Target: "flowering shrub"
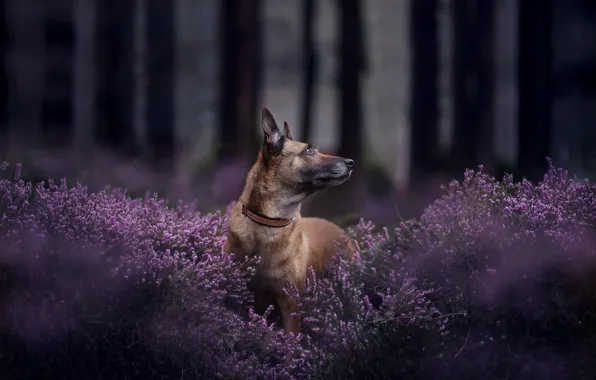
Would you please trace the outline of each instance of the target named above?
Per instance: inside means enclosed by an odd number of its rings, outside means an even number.
[[[269,376],[289,370],[274,366],[249,351],[238,352],[240,347],[257,343],[267,357],[279,357],[298,347],[297,342],[282,337],[265,340],[248,338],[268,333],[268,329],[255,316],[253,323],[243,326],[240,317],[225,307],[224,299],[251,300],[245,284],[254,266],[253,261],[235,265],[231,256],[222,252],[224,221],[220,214],[202,216],[186,204],[171,210],[154,195],[132,200],[123,191],[107,189],[96,194],[90,193],[81,185],[68,189],[63,180],[59,186],[53,183],[33,185],[20,179],[18,166],[14,180],[3,179],[0,183],[2,247],[0,257],[4,272],[1,329],[8,332],[4,338],[14,347],[24,347],[6,360],[30,371],[27,378],[69,369],[76,360],[82,376],[104,371],[151,377],[188,371],[189,376],[217,375],[223,377]],[[193,359],[190,363],[175,361]]]
[[[181,204],[172,209],[154,195],[132,200],[124,191],[108,189],[93,194],[81,185],[69,188],[64,180],[58,185],[53,182],[34,185],[21,180],[18,165],[14,178],[0,179],[0,226],[2,245],[0,256],[2,314],[0,318],[8,357],[0,358],[0,363],[16,375],[31,378],[76,372],[80,376],[90,376],[99,372],[109,377],[124,374],[130,377],[180,376],[181,372],[192,378],[303,378],[324,374],[334,361],[366,349],[367,337],[380,319],[402,319],[404,324],[423,323],[436,317],[425,296],[428,291],[416,289],[413,279],[390,268],[383,272],[385,286],[369,294],[382,300],[377,308],[373,307],[365,290],[362,272],[374,262],[372,247],[388,240],[373,237],[370,224],[361,223],[358,229],[359,255],[349,263],[338,260],[331,266],[329,279],[317,280],[312,275],[300,304],[306,330],[305,336],[287,337],[264,317],[249,310],[248,318],[231,305],[250,307],[253,301],[246,285],[257,263],[253,259],[236,265],[232,255],[223,253],[227,219],[219,213],[202,215],[188,205]],[[291,353],[293,359],[284,366],[285,357]]]
[[[466,171],[464,181],[449,184],[445,196],[430,205],[420,218],[404,221],[393,233],[383,228],[376,232],[372,223],[363,221],[347,231],[357,244],[356,257],[345,261],[340,254],[329,266],[329,277],[317,280],[310,271],[305,292],[300,298],[292,287],[286,291],[298,298],[304,333],[297,337],[287,336],[264,315],[254,314],[247,284],[258,261],[233,262],[233,256],[223,252],[227,219],[225,213],[199,214],[190,203],[171,208],[154,194],[135,200],[118,188],[92,193],[82,186],[68,187],[65,182],[32,184],[21,179],[18,164],[15,173],[0,181],[0,372],[8,378],[219,378],[242,379],[303,378],[476,378],[480,375],[498,378],[588,378],[594,369],[591,359],[596,356],[594,326],[596,281],[592,280],[596,217],[596,186],[578,182],[551,166],[542,183],[516,182],[508,175],[500,182],[482,172]]]
[[[452,181],[448,186],[446,195],[429,206],[419,220],[405,221],[397,231],[392,249],[409,256],[410,267],[424,283],[431,283],[436,290],[431,297],[443,316],[449,318],[444,331],[446,335],[435,348],[438,362],[451,378],[465,377],[488,373],[495,378],[582,378],[593,376],[596,353],[594,326],[595,322],[596,290],[594,278],[596,247],[596,187],[586,182],[579,183],[564,170],[555,168],[549,160],[549,170],[542,181],[535,185],[524,179],[516,184],[510,174],[498,181],[482,172],[466,171],[463,182]]]
[[[380,234],[373,234],[374,227],[372,223],[361,220],[356,229],[348,228],[348,234],[357,242],[357,251],[354,257],[348,261],[342,260],[339,255],[329,266],[329,275],[322,279],[316,279],[312,270],[307,279],[306,288],[299,305],[303,316],[305,332],[312,341],[311,349],[315,357],[324,359],[314,363],[314,372],[318,378],[327,378],[335,376],[339,378],[362,378],[357,368],[362,363],[354,363],[354,358],[364,358],[379,334],[383,335],[409,328],[429,330],[439,326],[442,320],[438,311],[427,298],[433,289],[419,289],[414,277],[405,270],[403,257],[386,248],[392,242],[386,229]],[[396,338],[395,343],[408,338],[406,333],[403,337]],[[399,360],[400,367],[407,366],[404,360]]]

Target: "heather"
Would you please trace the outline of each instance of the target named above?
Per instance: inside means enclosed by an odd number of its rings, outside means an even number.
[[[446,320],[446,337],[435,346],[436,364],[452,377],[467,378],[482,375],[489,378],[543,379],[592,378],[596,363],[595,319],[596,299],[594,274],[596,249],[596,186],[577,179],[548,161],[549,169],[540,183],[533,184],[526,180],[515,182],[511,175],[507,175],[500,181],[483,173],[481,166],[478,171],[466,170],[463,182],[452,181],[446,188],[446,195],[428,207],[420,219],[405,221],[399,229],[392,249],[410,257],[410,263],[419,278],[433,284],[436,290],[431,298]]]
[[[69,188],[65,181],[34,184],[21,180],[19,166],[12,172],[0,182],[1,220],[2,322],[3,369],[15,377],[37,378],[69,376],[115,378],[127,377],[142,378],[185,376],[192,378],[290,378],[311,377],[323,373],[334,359],[346,354],[346,350],[361,352],[366,343],[365,335],[378,317],[401,314],[411,320],[431,318],[433,311],[424,298],[425,291],[419,290],[408,279],[384,289],[383,297],[391,300],[381,309],[374,309],[363,292],[357,266],[336,260],[329,279],[318,281],[310,277],[307,292],[301,301],[303,317],[308,322],[307,335],[287,338],[267,317],[244,311],[252,302],[245,285],[255,269],[255,261],[235,263],[222,249],[226,230],[226,217],[219,213],[202,215],[190,205],[180,203],[174,208],[153,194],[134,200],[121,190],[108,189],[92,194],[81,184]],[[373,237],[363,228],[364,234],[359,239],[364,254]],[[287,354],[292,354],[292,360],[284,365]]]
[[[170,204],[153,193],[137,199],[118,188],[92,192],[80,184],[68,187],[65,181],[34,184],[20,179],[20,166],[2,165],[0,188],[0,370],[8,378],[224,378],[228,379],[313,378],[478,378],[588,378],[594,369],[595,343],[596,281],[591,280],[595,259],[596,187],[550,165],[543,181],[537,184],[507,176],[499,181],[480,171],[467,170],[462,182],[453,181],[445,189],[445,195],[429,206],[420,218],[404,221],[393,232],[364,220],[347,230],[358,246],[356,257],[346,261],[339,255],[330,265],[328,278],[318,280],[310,273],[302,298],[291,288],[286,290],[299,298],[304,334],[287,338],[275,324],[274,314],[258,315],[251,310],[252,300],[246,286],[259,262],[252,260],[237,263],[223,251],[228,211],[202,215],[192,204]]]

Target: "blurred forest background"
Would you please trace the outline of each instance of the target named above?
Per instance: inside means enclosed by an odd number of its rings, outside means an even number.
[[[305,204],[305,214],[332,217],[347,223],[360,216],[384,223],[416,215],[441,192],[438,185],[463,176],[463,170],[482,164],[491,175],[506,172],[536,180],[546,171],[546,156],[581,177],[596,178],[596,2],[583,0],[67,0],[0,0],[0,159],[24,163],[24,171],[32,180],[66,176],[96,189],[109,185],[126,187],[135,195],[152,189],[171,199],[197,199],[200,210],[212,211],[237,198],[262,138],[259,119],[261,106],[269,107],[279,122],[289,121],[295,139],[309,142],[322,150],[355,159],[358,167],[349,183],[321,194]]]

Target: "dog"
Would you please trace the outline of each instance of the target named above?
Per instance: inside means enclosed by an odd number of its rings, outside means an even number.
[[[309,196],[321,190],[342,184],[350,178],[355,162],[351,159],[323,154],[309,144],[295,141],[292,137],[288,123],[284,122],[283,133],[279,128],[272,114],[267,108],[263,108],[261,118],[264,140],[256,161],[247,175],[244,188],[238,202],[233,207],[230,214],[228,234],[224,247],[225,252],[234,254],[238,261],[248,256],[259,256],[260,260],[251,287],[255,300],[255,311],[262,313],[269,305],[273,305],[280,313],[285,333],[297,335],[301,327],[300,318],[297,314],[297,300],[284,292],[284,286],[291,284],[297,289],[299,294],[303,295],[308,268],[312,267],[318,279],[326,275],[326,266],[340,248],[350,257],[355,251],[353,243],[345,237],[344,232],[339,226],[325,219],[301,216],[301,204]]]

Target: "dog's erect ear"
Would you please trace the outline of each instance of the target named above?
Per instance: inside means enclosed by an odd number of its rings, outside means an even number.
[[[289,125],[286,120],[285,122],[284,120],[284,136],[289,140],[293,140],[290,129]]]
[[[278,127],[272,114],[267,108],[262,108],[262,119],[261,123],[264,134],[265,142],[270,151],[276,151],[280,150],[283,146],[283,141],[284,137]]]

